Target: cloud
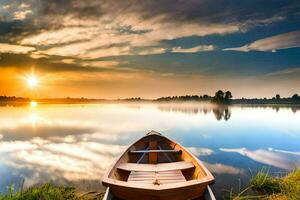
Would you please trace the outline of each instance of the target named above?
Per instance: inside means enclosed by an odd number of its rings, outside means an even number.
[[[73,59],[63,59],[60,61],[66,64],[74,64],[75,62],[75,60]]]
[[[8,3],[7,5],[3,5],[2,8],[5,9],[5,10],[10,8],[10,5]]]
[[[19,44],[37,46],[39,50],[39,54],[48,55],[77,57],[84,59],[93,59],[105,57],[131,55],[148,55],[161,54],[167,52],[162,41],[194,36],[204,36],[214,34],[227,34],[239,31],[239,23],[208,22],[210,20],[204,20],[202,16],[196,17],[196,19],[190,19],[189,12],[193,8],[188,5],[187,10],[181,10],[180,5],[185,3],[178,1],[178,8],[172,8],[170,11],[166,6],[162,9],[158,9],[153,13],[153,6],[141,1],[137,6],[132,1],[126,2],[118,1],[118,3],[109,1],[89,1],[85,3],[74,0],[72,1],[66,1],[63,7],[59,1],[51,1],[51,3],[45,3],[35,7],[34,14],[38,19],[35,23],[37,27],[41,26],[39,30],[33,34],[28,33],[17,41]],[[178,9],[185,16],[174,20],[177,15],[174,11]],[[202,51],[211,50],[211,46],[204,46],[194,50]],[[38,58],[37,52],[33,57]],[[172,2],[166,2],[167,5]],[[173,49],[179,51],[181,49]],[[193,51],[193,49],[185,51]],[[63,11],[61,7],[65,8]],[[43,15],[39,15],[43,12]]]
[[[7,53],[20,54],[24,54],[28,53],[32,51],[35,51],[35,48],[33,47],[17,45],[15,45],[4,43],[0,43],[0,53]]]
[[[46,46],[58,44],[62,44],[69,43],[77,41],[82,41],[93,38],[98,32],[96,27],[66,27],[56,30],[45,30],[38,34],[28,36],[28,37],[23,38],[20,42],[20,44],[25,45],[33,45]]]
[[[41,54],[51,55],[66,56],[76,57],[84,59],[93,59],[105,57],[117,56],[126,55],[130,55],[131,49],[129,46],[122,46],[118,47],[114,46],[109,47],[109,46],[101,48],[97,48],[99,44],[97,41],[92,41],[90,42],[77,43],[73,44],[67,45],[64,46],[51,48],[44,51],[40,51]]]
[[[90,67],[105,68],[109,68],[118,66],[122,64],[127,64],[127,62],[113,61],[86,61],[79,63],[83,66]]]
[[[14,19],[17,20],[24,20],[27,16],[29,14],[33,12],[30,10],[26,10],[24,11],[18,11],[14,12]]]
[[[214,50],[215,46],[211,43],[190,48],[183,48],[195,43],[193,39],[207,41],[205,37],[214,38],[226,38],[229,34],[246,32],[257,26],[264,26],[288,19],[288,15],[297,9],[292,2],[279,3],[266,3],[266,7],[259,7],[256,0],[246,3],[222,5],[216,0],[202,1],[167,0],[163,2],[155,0],[150,2],[131,0],[126,1],[120,0],[111,1],[107,0],[53,0],[49,1],[29,0],[20,1],[6,1],[0,3],[1,20],[0,25],[0,40],[16,45],[35,48],[35,52],[28,52],[28,56],[34,59],[25,58],[22,62],[13,58],[9,60],[3,58],[7,55],[2,55],[1,66],[21,68],[31,65],[35,65],[42,70],[63,71],[82,71],[95,72],[116,69],[117,65],[113,63],[95,63],[99,60],[116,60],[129,61],[133,68],[142,68],[152,70],[163,71],[167,74],[174,74],[185,71],[187,73],[215,71],[227,64],[228,60],[220,66],[214,62],[215,67],[211,68],[211,63],[206,58],[194,57],[188,61],[169,54],[158,56],[146,56],[163,54],[167,52],[190,53]],[[180,39],[183,43],[177,43]],[[23,61],[27,61],[25,66]],[[16,58],[20,56],[15,54]]]
[[[30,6],[30,5],[25,3],[21,3],[20,8],[29,8]]]
[[[211,51],[215,49],[216,48],[212,45],[201,45],[191,48],[174,47],[173,47],[171,51],[177,53],[193,53],[207,51]]]
[[[250,19],[246,20],[240,24],[240,27],[243,32],[245,32],[249,30],[251,28],[259,26],[265,26],[278,22],[282,21],[286,19],[286,17],[275,14],[276,15],[270,16],[272,17],[266,18]]]
[[[253,51],[269,51],[276,52],[277,50],[284,49],[300,47],[300,31],[292,31],[294,32],[290,32],[270,37],[258,40],[250,44],[245,45],[240,47],[228,48],[222,50],[226,51],[240,51],[244,52]]]
[[[298,75],[300,72],[300,67],[296,67],[294,68],[289,68],[281,70],[280,70],[266,74],[266,76],[277,76],[292,75]]]
[[[0,3],[1,19],[4,20],[2,19],[9,21],[22,21],[26,19],[28,15],[29,15],[33,14],[33,10],[29,7],[31,7],[30,4],[25,3],[21,3],[17,1],[9,1],[11,2],[6,2]],[[1,9],[2,7],[2,11]]]
[[[148,48],[146,49],[141,51],[136,54],[139,55],[149,55],[162,54],[166,52],[166,49],[164,48]]]

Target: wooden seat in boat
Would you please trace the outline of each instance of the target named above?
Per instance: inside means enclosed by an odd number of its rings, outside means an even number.
[[[167,200],[171,199],[176,200],[194,199],[202,196],[209,184],[213,183],[214,179],[210,172],[207,169],[198,159],[181,145],[169,139],[154,131],[152,131],[144,137],[140,139],[127,148],[125,152],[118,158],[112,167],[103,178],[103,183],[105,186],[109,186],[113,194],[118,198],[126,200],[155,200],[153,199]]]
[[[179,161],[177,162],[166,163],[150,164],[146,164],[128,163],[121,163],[117,168],[122,170],[129,171],[137,171],[142,172],[140,171],[147,172],[159,172],[177,170],[185,170],[190,169],[195,167],[193,163],[191,162],[183,161]]]
[[[150,184],[159,185],[173,183],[181,182],[185,182],[186,180],[181,171],[179,170],[173,170],[169,171],[162,171],[158,172],[150,171],[132,171],[129,176],[127,181],[130,182],[132,182],[140,184]]]

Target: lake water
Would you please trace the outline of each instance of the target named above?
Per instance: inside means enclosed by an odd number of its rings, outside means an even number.
[[[284,108],[276,109],[268,107],[217,107],[212,105],[196,104],[182,104],[117,104],[59,105],[0,106],[0,192],[5,192],[9,184],[14,183],[15,187],[22,185],[26,187],[40,183],[52,181],[56,183],[74,185],[82,190],[90,190],[101,189],[101,178],[103,174],[113,161],[130,143],[143,136],[152,129],[160,132],[190,149],[197,157],[201,159],[215,177],[216,181],[212,188],[219,198],[224,190],[237,189],[247,183],[252,174],[266,166],[272,174],[286,172],[300,166],[300,112],[295,108]]]

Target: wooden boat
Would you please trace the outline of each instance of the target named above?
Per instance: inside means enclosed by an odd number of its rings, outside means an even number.
[[[206,190],[208,185],[214,182],[214,178],[204,165],[192,154],[178,143],[174,142],[155,131],[152,131],[131,145],[116,161],[103,178],[102,182],[104,186],[110,187],[110,192],[114,197],[127,200],[185,200],[194,199],[202,196]]]

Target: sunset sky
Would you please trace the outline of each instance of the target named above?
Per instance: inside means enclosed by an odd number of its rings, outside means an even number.
[[[300,92],[300,0],[294,0],[149,0],[19,0],[0,0],[0,95],[29,96],[33,93],[40,98],[53,97],[123,98],[132,97],[156,98],[161,96],[193,94],[213,94],[217,89],[231,90],[234,97],[272,97],[278,93],[282,96],[290,96]],[[33,76],[37,78],[36,88],[30,87],[28,80]]]

